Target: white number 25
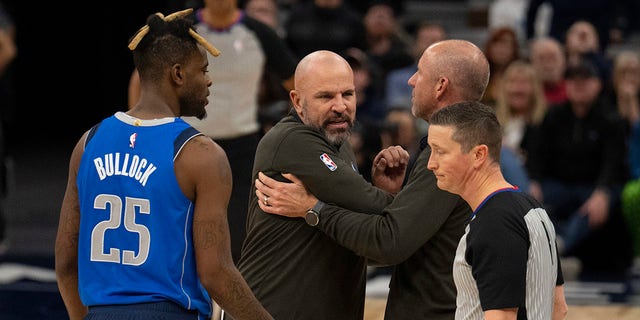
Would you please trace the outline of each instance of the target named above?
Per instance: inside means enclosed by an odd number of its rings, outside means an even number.
[[[121,198],[115,195],[101,194],[96,197],[94,203],[94,208],[99,209],[107,209],[107,204],[110,209],[109,215],[109,219],[98,223],[94,228],[91,235],[91,261],[97,261],[119,263],[138,266],[144,263],[148,257],[150,245],[150,234],[148,228],[135,222],[135,212],[138,207],[140,214],[149,214],[150,205],[148,199],[126,197],[124,211],[124,226],[127,231],[138,233],[139,245],[138,255],[136,256],[134,251],[128,250],[122,250],[122,261],[120,261],[120,249],[116,248],[108,248],[108,253],[104,253],[105,249],[104,238],[106,230],[111,229],[117,229],[122,224],[122,211],[123,207]]]

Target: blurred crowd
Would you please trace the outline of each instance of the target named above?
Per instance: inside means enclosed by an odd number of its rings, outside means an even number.
[[[580,279],[599,281],[626,281],[635,256],[640,256],[640,105],[640,49],[624,45],[638,30],[633,14],[639,11],[637,1],[512,1],[498,0],[489,2],[485,40],[477,45],[483,49],[490,63],[491,79],[482,102],[495,108],[504,129],[503,149],[501,163],[509,181],[535,197],[545,205],[556,226],[562,256],[579,258],[581,266]],[[359,1],[325,0],[300,1],[250,0],[243,3],[247,13],[267,22],[278,32],[298,58],[318,49],[330,49],[345,56],[355,72],[358,104],[357,112],[358,126],[350,138],[360,161],[360,171],[367,179],[373,157],[380,148],[398,144],[416,156],[428,124],[411,115],[411,89],[406,82],[416,70],[417,59],[428,46],[437,41],[449,38],[445,21],[406,21],[402,1]],[[274,94],[268,81],[264,84],[260,112],[266,130],[288,110],[286,94]],[[623,49],[610,50],[613,45]]]
[[[491,1],[488,8],[486,38],[477,45],[483,49],[490,63],[491,79],[482,102],[495,108],[504,129],[503,149],[501,163],[508,180],[543,203],[554,221],[562,255],[580,259],[582,280],[625,281],[635,256],[640,254],[640,113],[640,49],[624,45],[638,30],[632,14],[639,11],[636,1],[586,1],[578,3],[567,1]],[[358,154],[361,172],[367,179],[373,157],[380,148],[400,144],[413,155],[417,154],[428,124],[411,115],[411,89],[406,82],[416,70],[417,58],[431,43],[449,38],[445,21],[405,21],[402,1],[361,1],[323,0],[301,1],[250,0],[243,3],[247,13],[270,24],[284,40],[298,59],[317,49],[329,49],[345,56],[354,70],[358,103],[357,114],[358,124],[350,140]],[[266,130],[288,110],[286,93],[265,79],[261,98],[260,118]],[[609,48],[615,45],[624,49],[614,51]]]

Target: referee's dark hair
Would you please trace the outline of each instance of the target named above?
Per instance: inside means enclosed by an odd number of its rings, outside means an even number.
[[[462,146],[462,152],[468,152],[474,147],[483,144],[487,146],[489,150],[489,157],[499,164],[500,160],[500,155],[502,139],[502,129],[493,109],[477,101],[467,101],[450,105],[435,112],[431,117],[429,121],[430,125],[450,126],[454,127],[454,132],[451,138]]]

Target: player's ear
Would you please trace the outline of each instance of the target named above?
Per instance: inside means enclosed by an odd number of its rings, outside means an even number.
[[[170,76],[173,82],[181,86],[184,82],[184,71],[181,64],[177,64],[172,65],[170,69]]]

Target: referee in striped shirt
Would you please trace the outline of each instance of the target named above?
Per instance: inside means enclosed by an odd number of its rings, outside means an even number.
[[[563,281],[553,225],[542,205],[533,198],[505,180],[500,170],[500,155],[502,130],[493,109],[477,101],[457,103],[436,111],[431,117],[428,132],[428,143],[432,150],[427,167],[434,172],[439,188],[461,196],[470,205],[473,213],[457,248],[453,271],[457,294],[455,319],[477,320],[514,319],[564,319],[568,310],[564,296]]]

